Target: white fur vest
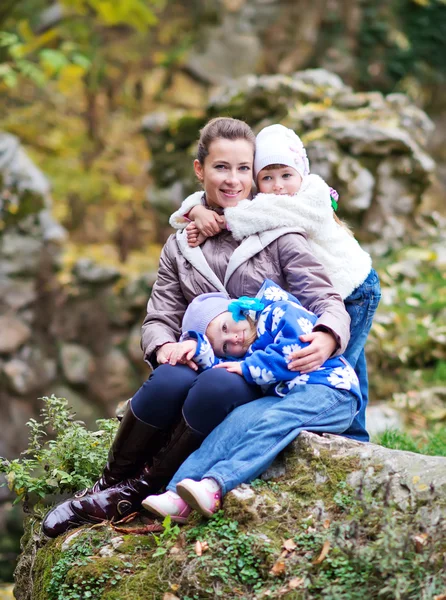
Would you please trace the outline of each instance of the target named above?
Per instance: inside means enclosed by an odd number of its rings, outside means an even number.
[[[226,208],[225,213],[228,226],[235,239],[241,239],[252,234],[285,226],[299,228],[306,233],[310,247],[315,257],[321,262],[330,278],[336,291],[345,299],[367,278],[372,266],[371,256],[362,249],[356,239],[344,228],[334,220],[329,188],[320,176],[312,174],[304,177],[300,191],[294,196],[266,194],[259,193],[252,201],[246,200],[239,203],[237,207]]]

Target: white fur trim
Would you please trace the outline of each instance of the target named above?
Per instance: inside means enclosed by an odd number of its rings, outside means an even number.
[[[169,219],[169,223],[173,228],[178,229],[183,229],[187,226],[190,221],[185,218],[185,215],[195,206],[202,204],[203,192],[195,192],[186,198],[182,203],[179,209],[172,214]]]
[[[225,209],[225,214],[229,228],[236,239],[262,232],[260,236],[261,243],[265,246],[287,232],[305,232],[312,252],[323,265],[337,292],[345,299],[366,279],[372,267],[371,257],[348,232],[333,219],[329,187],[318,175],[308,175],[303,180],[301,188],[295,196],[281,196],[269,194],[258,194],[251,202]]]

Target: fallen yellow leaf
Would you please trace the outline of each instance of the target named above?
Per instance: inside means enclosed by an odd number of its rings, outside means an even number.
[[[283,543],[283,548],[287,550],[289,552],[291,552],[295,550],[297,546],[295,542],[290,538]]]
[[[326,540],[323,545],[322,549],[319,556],[314,560],[313,559],[312,564],[319,564],[325,559],[328,554],[330,547],[330,541]]]
[[[271,575],[278,576],[283,575],[285,571],[285,564],[284,560],[280,559],[276,561],[270,572]]]
[[[304,579],[302,578],[296,578],[298,577],[291,579],[288,584],[289,588],[291,589],[295,589],[303,585],[304,581]]]

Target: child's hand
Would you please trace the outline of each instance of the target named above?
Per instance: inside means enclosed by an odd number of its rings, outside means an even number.
[[[171,342],[163,344],[156,352],[156,357],[158,364],[164,364],[168,362],[169,362],[170,356],[174,346],[177,344],[172,342]]]
[[[290,354],[290,361],[287,368],[293,371],[299,371],[302,373],[309,373],[315,371],[327,360],[331,357],[336,348],[336,342],[334,338],[330,333],[320,331],[316,331],[299,337],[302,342],[309,342],[309,346]]]
[[[194,206],[189,213],[189,218],[193,220],[199,231],[207,237],[211,237],[218,234],[226,226],[226,222],[223,216],[202,206]]]
[[[241,363],[236,361],[231,362],[227,361],[229,362],[223,362],[216,365],[212,368],[226,368],[227,371],[231,373],[235,373],[240,375],[241,377],[242,375],[242,370]]]
[[[173,347],[169,349],[170,353],[168,363],[173,366],[177,364],[184,364],[195,370],[199,369],[196,364],[192,359],[196,351],[197,346],[197,342],[194,340],[187,340],[185,341],[172,344]]]
[[[188,245],[191,247],[196,247],[202,244],[208,237],[201,233],[193,221],[186,228],[186,233]]]

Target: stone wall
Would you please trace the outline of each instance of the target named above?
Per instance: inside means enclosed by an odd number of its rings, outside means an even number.
[[[49,182],[27,156],[16,137],[1,132],[0,137],[0,413],[3,426],[0,438],[0,456],[15,458],[27,447],[28,432],[25,423],[42,409],[39,397],[53,394],[67,398],[80,419],[92,427],[96,418],[113,415],[118,403],[127,399],[147,376],[149,367],[143,362],[140,346],[140,328],[155,274],[145,273],[131,281],[124,279],[118,271],[86,259],[79,260],[74,266],[69,284],[59,281],[58,274],[66,232],[51,216],[51,199]],[[0,580],[4,561],[15,548],[14,539],[20,530],[16,520],[21,518],[10,511],[8,489],[0,486]]]
[[[153,159],[151,168],[154,184],[148,192],[149,201],[157,208],[160,222],[166,225],[167,217],[185,195],[198,187],[191,168],[198,131],[209,118],[218,115],[227,115],[245,120],[258,132],[263,126],[280,122],[296,131],[302,138],[308,152],[312,172],[319,174],[340,193],[340,214],[350,222],[361,240],[372,244],[371,251],[384,253],[391,247],[399,247],[415,239],[423,226],[418,218],[423,214],[425,201],[435,180],[435,163],[424,149],[433,126],[427,115],[401,94],[382,95],[378,92],[355,92],[336,75],[320,69],[297,72],[292,75],[249,76],[227,84],[208,104],[203,115],[199,116],[185,112],[176,116],[160,113],[148,115],[142,124]]]

